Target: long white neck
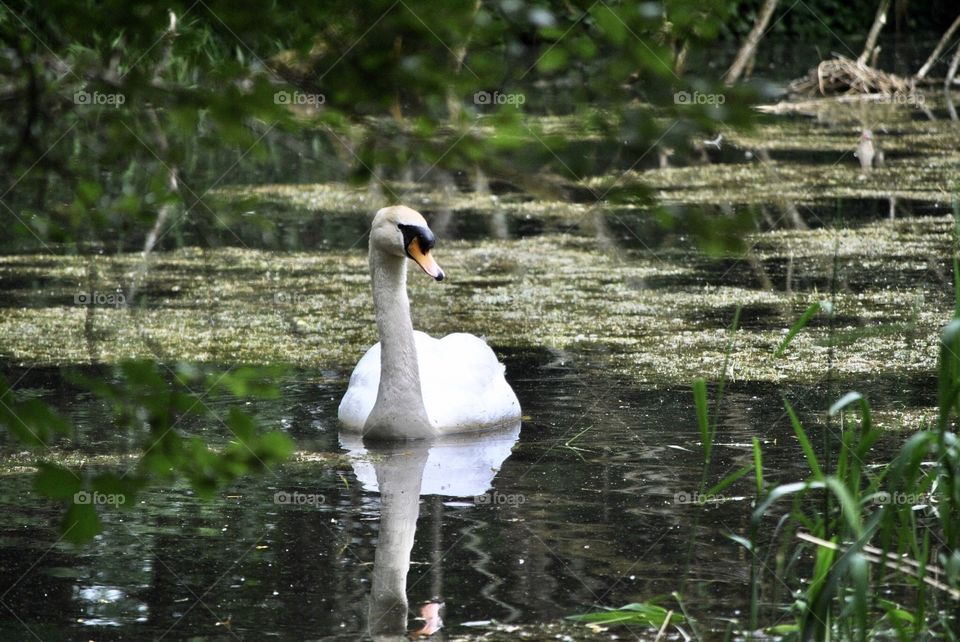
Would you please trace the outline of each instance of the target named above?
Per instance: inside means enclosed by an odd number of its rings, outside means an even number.
[[[406,287],[406,258],[386,254],[371,246],[369,255],[376,319],[381,345],[381,365],[377,399],[364,427],[364,437],[389,439],[408,438],[420,438],[434,436],[438,433],[429,422],[423,402],[418,361]]]

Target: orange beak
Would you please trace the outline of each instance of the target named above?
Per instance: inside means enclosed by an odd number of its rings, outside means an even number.
[[[421,250],[420,241],[418,237],[414,237],[407,247],[407,253],[421,268],[427,274],[438,281],[443,280],[445,275],[443,271],[429,252],[429,250],[425,252]]]

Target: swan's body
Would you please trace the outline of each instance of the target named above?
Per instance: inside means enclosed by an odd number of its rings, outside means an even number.
[[[473,335],[457,333],[438,339],[413,331],[406,288],[406,257],[414,260],[435,280],[443,280],[443,272],[429,254],[434,238],[421,214],[402,206],[382,208],[375,217],[371,231],[369,256],[377,325],[381,341],[369,349],[356,366],[339,408],[339,419],[347,430],[360,432],[366,437],[392,439],[422,438],[501,427],[520,419],[520,407],[516,396],[504,377],[504,367],[487,344]]]

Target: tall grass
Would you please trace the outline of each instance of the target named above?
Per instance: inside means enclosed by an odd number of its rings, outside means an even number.
[[[712,490],[728,485],[753,470],[756,496],[747,536],[730,536],[749,551],[751,560],[751,601],[747,637],[774,634],[789,640],[958,640],[960,625],[960,450],[957,429],[960,418],[960,260],[956,251],[953,258],[955,285],[955,318],[945,326],[940,337],[937,377],[938,417],[905,440],[888,462],[871,462],[870,452],[880,436],[867,399],[858,392],[848,392],[831,406],[827,415],[840,427],[836,438],[828,423],[818,455],[808,432],[787,400],[783,405],[805,459],[808,475],[793,482],[769,486],[764,479],[763,453],[759,440],[753,439],[753,464],[733,473]],[[699,380],[693,384],[698,423],[703,441],[704,480],[711,463],[711,447],[717,431],[708,418],[705,384]],[[778,357],[818,311],[832,311],[822,302],[810,305],[775,351]],[[954,208],[960,240],[960,207],[955,198]],[[784,584],[790,592],[785,611],[781,592]]]
[[[796,591],[791,623],[770,630],[798,640],[863,640],[895,637],[902,640],[956,638],[957,614],[960,603],[960,475],[960,446],[955,428],[960,412],[960,317],[950,322],[941,335],[939,365],[939,419],[908,438],[888,464],[866,467],[869,452],[879,436],[867,400],[857,392],[848,393],[830,408],[829,414],[839,417],[843,430],[833,474],[825,474],[824,462],[816,455],[808,435],[789,403],[784,404],[810,472],[806,479],[765,489],[762,480],[762,452],[755,446],[754,458],[757,475],[757,499],[745,545],[753,553],[750,631],[756,631],[765,620],[777,620],[778,613],[764,611],[761,590],[765,572],[789,582]],[[776,538],[764,540],[762,527],[774,519],[774,512],[788,499],[793,500],[788,512],[778,525]],[[775,568],[768,568],[764,548],[779,546]],[[818,494],[831,497],[830,510],[824,512]]]
[[[843,640],[862,642],[878,640],[960,640],[960,442],[956,428],[960,422],[960,261],[954,253],[955,317],[941,332],[937,372],[938,420],[922,426],[902,443],[889,461],[871,462],[871,450],[880,437],[867,398],[859,392],[847,392],[830,407],[819,454],[792,405],[784,399],[784,407],[809,472],[794,482],[772,485],[765,479],[762,443],[755,436],[752,441],[752,461],[708,489],[718,428],[719,405],[725,390],[727,368],[739,322],[740,307],[734,318],[724,364],[711,407],[706,380],[695,380],[693,391],[703,466],[699,495],[710,498],[752,473],[755,499],[747,533],[729,535],[749,552],[751,586],[749,620],[745,631],[736,634],[728,627],[722,639],[777,638],[790,641]],[[589,616],[594,623],[642,622],[659,628],[661,636],[675,613],[657,605],[633,604]],[[833,302],[823,301],[809,305],[774,352],[780,357],[816,313],[832,314]],[[706,639],[675,591],[673,595],[693,636],[681,630],[684,638]],[[696,539],[698,513],[694,516],[690,547]],[[960,236],[960,204],[955,202],[958,240]]]

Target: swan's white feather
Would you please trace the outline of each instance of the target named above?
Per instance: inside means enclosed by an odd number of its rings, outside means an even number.
[[[481,339],[468,333],[453,333],[438,340],[420,331],[414,331],[423,400],[429,421],[444,434],[463,432],[497,426],[520,418],[520,407],[516,396],[504,377],[505,366],[498,361],[494,351]],[[347,391],[341,402],[338,415],[345,428],[361,432],[376,401],[380,375],[380,342],[368,350],[360,360],[352,373]]]

